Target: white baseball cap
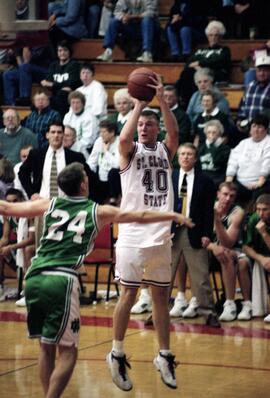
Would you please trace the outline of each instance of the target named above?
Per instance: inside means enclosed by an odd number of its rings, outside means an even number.
[[[256,67],[263,66],[270,66],[270,56],[261,56],[257,58],[256,57],[255,65]]]

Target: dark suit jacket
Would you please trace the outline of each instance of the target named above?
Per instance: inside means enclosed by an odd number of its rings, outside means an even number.
[[[43,149],[32,149],[29,154],[28,158],[25,161],[20,168],[18,175],[22,185],[26,192],[29,198],[29,200],[34,193],[39,193],[41,188],[43,171],[47,148]],[[74,162],[78,162],[83,164],[88,177],[90,176],[90,170],[88,165],[86,162],[84,157],[81,153],[70,150],[71,149],[64,148],[65,154],[66,165],[70,164]]]
[[[190,243],[193,248],[201,248],[201,237],[207,237],[212,238],[213,231],[214,211],[214,203],[216,195],[214,185],[211,179],[195,168],[195,170],[193,189],[190,207],[190,214],[189,216],[195,224],[194,228],[188,229],[188,235]],[[173,175],[173,181],[175,204],[175,211],[177,211],[178,194],[179,176],[179,170],[174,170]]]

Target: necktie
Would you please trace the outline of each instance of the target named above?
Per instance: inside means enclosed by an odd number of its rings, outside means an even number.
[[[187,204],[187,175],[185,172],[183,179],[180,191],[179,197],[180,201],[179,212],[185,216],[186,216]]]
[[[50,182],[50,198],[57,196],[58,196],[58,192],[57,177],[57,170],[56,155],[56,151],[53,152],[53,153],[51,165]]]

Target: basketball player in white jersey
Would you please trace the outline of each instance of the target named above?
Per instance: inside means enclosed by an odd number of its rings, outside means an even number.
[[[170,350],[169,333],[168,293],[171,275],[171,222],[160,224],[149,224],[145,227],[134,223],[119,226],[119,233],[116,254],[116,271],[121,284],[121,295],[114,312],[113,337],[113,347],[107,358],[113,381],[119,388],[126,391],[133,388],[126,369],[130,366],[126,359],[123,344],[131,309],[135,301],[136,295],[141,282],[146,283],[151,289],[153,304],[153,319],[160,351],[154,360],[154,364],[161,374],[162,381],[171,388],[177,388],[175,373],[176,361]],[[159,122],[157,114],[150,110],[142,110],[148,105],[145,101],[134,100],[135,105],[131,115],[121,132],[119,148],[120,154],[120,170],[122,190],[122,200],[120,208],[127,211],[139,208],[150,210],[169,211],[173,210],[173,191],[171,179],[171,161],[177,149],[179,132],[177,122],[164,99],[163,88],[160,77],[156,76],[151,86],[156,89],[156,94],[163,117],[167,133],[164,142],[157,142],[157,136],[159,132]],[[139,142],[135,143],[133,139],[136,129],[138,132]]]

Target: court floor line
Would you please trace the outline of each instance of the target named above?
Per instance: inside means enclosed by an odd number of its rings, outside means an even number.
[[[176,332],[189,333],[204,334],[220,336],[242,337],[247,338],[270,339],[270,329],[266,324],[264,328],[256,327],[252,328],[252,321],[247,323],[243,327],[238,325],[232,326],[223,324],[221,328],[212,328],[203,324],[185,322],[181,320],[177,321],[178,322],[172,321],[170,325],[170,332]],[[81,318],[81,322],[83,326],[87,326],[112,327],[112,317],[96,316],[87,316],[83,315]],[[0,322],[25,322],[26,318],[26,314],[9,311],[0,311]],[[153,330],[153,326],[145,326],[144,320],[137,320],[133,318],[129,321],[128,329],[136,329]]]

